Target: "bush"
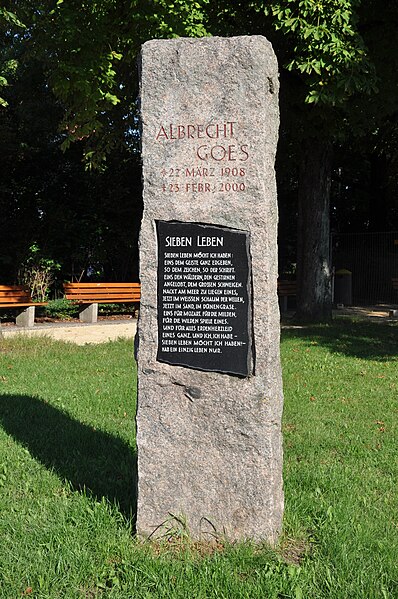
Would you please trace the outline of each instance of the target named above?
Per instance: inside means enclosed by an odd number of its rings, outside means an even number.
[[[65,298],[60,298],[62,299],[51,300],[45,308],[46,315],[55,318],[62,318],[66,319],[75,317],[78,312],[78,307],[75,303],[70,301]]]
[[[50,288],[54,281],[55,273],[60,270],[61,264],[49,257],[45,255],[36,242],[30,246],[26,257],[24,261],[21,265],[18,272],[18,283],[29,287],[33,301],[44,302],[48,299]]]

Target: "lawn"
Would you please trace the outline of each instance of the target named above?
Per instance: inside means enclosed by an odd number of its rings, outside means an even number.
[[[340,319],[331,326],[283,330],[282,355],[285,394],[284,443],[285,523],[279,546],[274,551],[264,546],[218,544],[215,548],[191,544],[184,531],[171,542],[151,545],[133,537],[135,450],[134,434],[135,398],[135,371],[132,342],[124,341],[85,347],[39,339],[0,340],[0,598],[9,599],[24,597],[55,599],[93,598],[268,599],[351,599],[396,598],[398,594],[398,429],[398,326]]]

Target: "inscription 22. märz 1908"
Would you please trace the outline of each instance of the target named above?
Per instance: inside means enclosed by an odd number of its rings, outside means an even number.
[[[244,376],[248,376],[252,371],[251,299],[251,275],[249,245],[249,236],[247,232],[214,225],[168,221],[157,221],[158,251],[158,361],[209,371],[214,371]]]

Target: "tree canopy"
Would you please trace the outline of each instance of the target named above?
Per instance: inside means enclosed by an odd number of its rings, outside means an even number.
[[[396,50],[397,10],[392,1],[370,0],[181,0],[105,0],[78,2],[74,0],[43,0],[33,3],[23,0],[7,1],[0,8],[0,27],[3,33],[0,45],[0,149],[7,174],[4,178],[1,201],[5,222],[1,263],[19,261],[32,240],[43,239],[57,254],[80,255],[78,269],[89,260],[105,261],[112,253],[110,239],[114,228],[122,232],[124,223],[139,222],[140,205],[139,162],[139,127],[137,57],[141,44],[148,39],[179,36],[262,34],[272,41],[281,69],[281,131],[277,162],[282,238],[284,225],[290,230],[299,213],[299,245],[298,270],[304,294],[299,300],[310,319],[327,319],[330,312],[330,265],[328,259],[330,196],[333,202],[333,223],[338,222],[342,214],[370,221],[362,206],[371,202],[368,194],[359,193],[355,182],[367,177],[370,189],[380,188],[384,179],[386,226],[393,226],[398,212],[394,199],[397,147],[397,89],[396,76],[398,54]],[[114,200],[115,192],[107,186],[115,186],[121,198],[135,197],[128,218]],[[318,249],[308,262],[309,246],[300,248],[300,238]],[[125,232],[125,254],[136,256]],[[10,223],[19,223],[21,235],[12,237]],[[57,218],[63,220],[65,235],[55,232]],[[363,208],[349,213],[347,201]],[[306,278],[313,272],[317,273],[314,281]],[[311,290],[319,290],[311,299],[308,295]],[[5,250],[13,245],[13,256]],[[74,269],[69,259],[68,274]],[[314,216],[322,204],[317,222]],[[131,182],[128,171],[136,173]]]

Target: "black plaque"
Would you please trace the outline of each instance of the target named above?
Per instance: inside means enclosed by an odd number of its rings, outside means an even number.
[[[205,224],[168,221],[157,221],[158,253],[158,361],[203,370],[247,376],[252,372],[251,329],[251,269],[249,247],[249,233],[241,230]]]

